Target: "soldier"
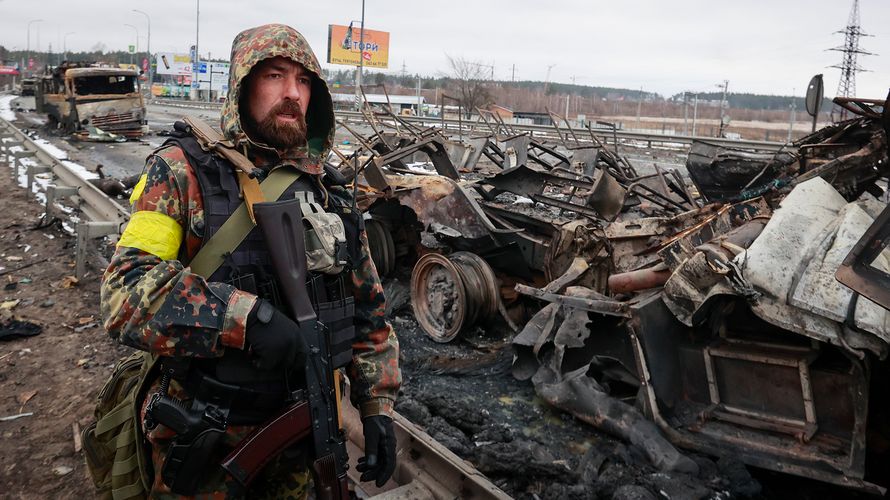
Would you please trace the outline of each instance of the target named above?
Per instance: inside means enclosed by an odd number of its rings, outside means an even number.
[[[102,281],[101,310],[108,333],[125,345],[161,356],[192,360],[169,384],[169,394],[188,401],[200,392],[230,402],[224,439],[211,453],[196,494],[281,498],[306,496],[308,475],[301,451],[289,448],[263,469],[262,476],[245,492],[215,464],[251,431],[278,413],[286,403],[285,394],[299,381],[300,365],[306,361],[306,346],[293,321],[280,311],[279,291],[260,230],[255,227],[233,248],[216,247],[223,260],[207,277],[192,270],[197,256],[243,202],[245,177],[239,178],[231,162],[207,152],[181,124],[175,136],[148,157],[143,176],[133,192],[131,218]],[[308,206],[318,208],[315,247],[307,236],[313,304],[343,304],[338,321],[328,327],[339,344],[331,346],[333,358],[341,357],[351,384],[351,399],[362,415],[367,455],[358,460],[362,480],[382,485],[395,469],[395,444],[391,416],[401,377],[398,361],[398,340],[384,317],[385,301],[380,280],[371,258],[361,216],[337,172],[323,167],[334,136],[333,104],[317,59],[303,36],[288,26],[273,24],[242,31],[233,42],[229,91],[220,117],[224,138],[267,174],[285,168],[298,177],[277,199],[302,197]],[[174,432],[163,425],[142,427],[149,444],[154,475],[150,493],[154,498],[176,494],[162,475]],[[237,387],[237,394],[213,393],[215,387]],[[149,398],[141,402],[140,423],[144,421]],[[323,255],[330,246],[339,266]],[[158,392],[160,383],[155,380],[147,394]]]

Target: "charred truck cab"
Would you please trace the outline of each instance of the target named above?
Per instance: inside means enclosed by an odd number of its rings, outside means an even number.
[[[105,67],[70,67],[63,65],[42,78],[36,93],[37,110],[48,114],[51,125],[61,128],[67,133],[88,135],[91,127],[130,138],[137,138],[143,135],[145,122],[145,107],[138,80],[138,73],[134,70]]]

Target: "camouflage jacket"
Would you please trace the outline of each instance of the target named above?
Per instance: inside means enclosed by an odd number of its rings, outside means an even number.
[[[257,297],[227,284],[207,281],[189,270],[188,263],[202,246],[204,207],[196,175],[181,149],[171,145],[157,151],[148,158],[143,176],[131,197],[132,215],[103,279],[101,291],[101,311],[108,333],[125,345],[163,355],[202,357],[221,357],[225,349],[244,349],[246,345],[246,321]],[[235,142],[248,144],[249,155],[258,166],[289,165],[309,174],[320,173],[320,156],[330,145],[333,135],[333,116],[331,100],[323,79],[316,78],[307,119],[318,118],[323,126],[310,122],[308,147],[292,151],[275,151],[249,139],[239,127],[237,99],[241,81],[249,72],[250,67],[266,57],[283,55],[299,62],[317,75],[321,74],[318,64],[300,33],[279,25],[268,25],[237,35],[233,49],[229,99],[223,111],[221,127],[227,137]],[[353,402],[364,416],[390,413],[401,381],[398,359],[398,341],[392,328],[384,318],[385,300],[381,283],[371,259],[366,235],[363,231],[361,258],[351,273],[355,300],[356,340],[353,345],[353,362],[347,366]]]

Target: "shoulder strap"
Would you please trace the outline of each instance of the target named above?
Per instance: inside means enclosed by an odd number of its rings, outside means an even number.
[[[243,202],[220,228],[200,250],[190,262],[189,266],[193,272],[206,278],[210,277],[224,262],[224,254],[235,250],[256,225],[249,215],[247,208],[248,202]],[[291,184],[300,177],[300,173],[294,169],[286,168],[279,168],[272,171],[268,177],[258,186],[264,199],[271,200],[277,200]]]
[[[255,225],[255,219],[253,211],[253,205],[264,201],[255,174],[258,170],[248,158],[236,150],[232,142],[225,139],[221,133],[202,120],[191,117],[185,117],[186,132],[192,134],[201,146],[208,151],[217,153],[235,166],[243,196],[246,201],[247,211],[251,222]]]

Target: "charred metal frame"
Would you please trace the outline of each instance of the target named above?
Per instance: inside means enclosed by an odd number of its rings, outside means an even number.
[[[845,258],[835,274],[836,280],[887,309],[890,309],[890,274],[870,265],[890,244],[890,205],[883,210]],[[880,118],[885,132],[885,143],[890,144],[890,109],[886,106],[890,99],[890,92],[884,101],[844,98],[835,98],[834,102],[845,107],[847,103],[854,103],[863,110],[868,109],[875,119]],[[874,108],[877,104],[883,107],[881,115],[877,116]],[[853,113],[861,113],[848,107]]]
[[[860,294],[877,303],[885,308],[890,309],[890,274],[874,267],[870,264],[890,245],[890,206],[887,206],[851,250],[837,270],[835,276],[838,281]]]
[[[627,330],[632,344],[643,397],[644,410],[677,446],[715,455],[733,454],[745,463],[763,468],[810,478],[883,496],[887,489],[865,480],[866,423],[868,412],[869,360],[862,361],[839,350],[850,363],[849,390],[854,418],[850,429],[851,435],[845,454],[836,457],[819,451],[817,444],[807,442],[817,433],[799,432],[812,430],[808,422],[801,426],[801,422],[777,422],[773,424],[757,415],[749,416],[739,412],[722,412],[713,405],[702,412],[698,424],[690,425],[669,422],[664,412],[674,404],[663,401],[664,397],[680,397],[681,381],[677,374],[665,373],[664,366],[654,375],[652,359],[674,363],[681,362],[670,349],[677,335],[685,336],[686,326],[679,323],[664,305],[659,292],[631,307]],[[801,362],[808,363],[804,348],[796,360],[788,359],[781,365],[799,369]],[[812,382],[808,371],[801,381],[801,388],[806,392],[804,385]],[[791,434],[784,440],[776,438],[772,433]],[[757,356],[756,361],[768,363],[772,361]]]

